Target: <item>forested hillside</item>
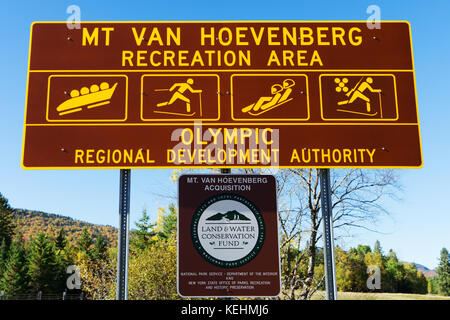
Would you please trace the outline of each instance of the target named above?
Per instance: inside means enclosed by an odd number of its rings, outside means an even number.
[[[21,232],[25,240],[29,240],[33,237],[34,239],[38,233],[43,232],[49,236],[56,236],[59,230],[63,228],[66,234],[68,242],[73,245],[75,245],[77,241],[81,237],[83,229],[86,228],[93,237],[95,239],[100,232],[108,243],[108,246],[112,247],[116,246],[117,240],[117,229],[111,226],[99,225],[94,224],[73,219],[65,216],[30,210],[18,209],[14,209],[14,218],[17,229],[16,232]]]

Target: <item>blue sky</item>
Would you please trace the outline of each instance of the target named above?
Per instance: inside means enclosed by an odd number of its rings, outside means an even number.
[[[97,170],[25,171],[20,168],[30,25],[34,21],[65,21],[67,17],[66,8],[73,3],[81,8],[81,20],[94,21],[211,20],[367,20],[366,8],[373,4],[381,7],[381,20],[408,20],[411,24],[424,161],[424,168],[398,170],[403,188],[402,201],[385,203],[393,215],[382,219],[377,228],[384,234],[376,234],[359,230],[353,238],[341,243],[346,247],[359,243],[373,245],[377,238],[385,250],[393,248],[402,260],[418,262],[432,268],[436,267],[440,249],[445,246],[450,250],[450,211],[446,203],[450,193],[450,170],[446,165],[450,156],[449,146],[450,132],[449,76],[450,70],[450,38],[447,24],[450,1],[343,1],[225,1],[71,1],[5,1],[0,12],[0,40],[2,44],[0,52],[0,159],[0,192],[6,196],[13,207],[31,209],[60,214],[99,224],[118,225],[119,170]],[[176,201],[159,195],[176,196],[176,183],[169,181],[171,170],[132,170],[131,205],[132,226],[145,207],[155,218],[156,208]]]

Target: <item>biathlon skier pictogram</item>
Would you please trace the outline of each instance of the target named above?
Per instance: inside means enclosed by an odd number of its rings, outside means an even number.
[[[336,92],[344,92],[348,99],[337,102],[338,106],[351,106],[348,108],[338,108],[337,111],[344,112],[352,113],[370,116],[375,116],[379,112],[373,106],[373,102],[364,92],[368,90],[373,93],[378,93],[379,107],[380,113],[382,109],[381,102],[381,96],[382,90],[372,88],[373,81],[373,77],[366,77],[362,76],[356,84],[350,91],[346,84],[350,81],[345,77],[341,79],[337,77],[333,80],[337,84],[336,88]],[[365,112],[357,111],[353,108],[352,103],[354,103],[358,99],[359,99],[365,102]]]

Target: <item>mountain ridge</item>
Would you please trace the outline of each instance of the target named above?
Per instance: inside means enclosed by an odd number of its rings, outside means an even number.
[[[96,239],[97,235],[101,232],[110,246],[116,246],[117,240],[117,228],[107,225],[101,225],[87,222],[58,214],[50,213],[34,210],[15,208],[13,211],[14,220],[16,224],[17,228],[16,232],[20,232],[25,240],[29,241],[37,235],[38,233],[43,232],[51,236],[56,236],[57,232],[59,232],[60,228],[64,228],[68,242],[74,246],[81,235],[84,228],[86,228],[94,240]]]
[[[206,219],[206,220],[211,221],[219,221],[225,218],[226,220],[231,221],[237,221],[235,220],[242,221],[247,221],[251,220],[249,219],[244,215],[235,210],[230,210],[232,211],[228,211],[225,213],[221,213],[219,212],[213,215]]]

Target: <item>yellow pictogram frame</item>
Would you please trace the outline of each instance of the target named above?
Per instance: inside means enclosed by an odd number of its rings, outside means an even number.
[[[267,121],[308,121],[310,118],[309,87],[308,78],[307,74],[289,73],[263,73],[265,74],[257,73],[249,73],[247,74],[235,74],[231,75],[230,79],[231,103],[231,116],[234,121],[252,121],[256,122],[258,121],[262,122]],[[304,94],[306,95],[307,105],[307,118],[265,118],[264,117],[260,118],[258,117],[254,119],[248,118],[238,118],[234,116],[234,97],[233,90],[234,92],[233,79],[235,77],[250,77],[252,76],[262,77],[285,76],[293,76],[300,77],[298,76],[304,77],[306,82],[306,86]]]
[[[141,83],[140,90],[141,88],[140,107],[140,120],[148,122],[155,122],[168,121],[166,122],[175,121],[183,122],[202,121],[219,121],[221,112],[220,107],[220,96],[221,95],[217,94],[220,90],[220,79],[219,75],[215,74],[191,74],[182,73],[178,74],[145,74],[141,76]],[[217,99],[217,117],[212,119],[210,118],[182,118],[178,119],[170,118],[155,118],[147,119],[149,118],[144,118],[143,113],[143,95],[144,89],[143,85],[145,77],[181,77],[202,77],[211,76],[209,77],[215,76],[217,79],[217,86],[216,90]],[[185,70],[177,70],[180,72],[185,72]]]
[[[399,118],[398,105],[397,94],[396,79],[395,75],[391,74],[375,73],[342,73],[336,74],[331,73],[329,74],[321,74],[319,77],[320,104],[321,118],[324,121],[369,121],[373,122],[380,121],[397,121]],[[323,100],[322,81],[322,77],[341,77],[345,76],[370,76],[374,77],[379,76],[389,76],[393,78],[393,83],[395,99],[395,106],[396,118],[379,118],[374,119],[366,118],[326,118],[324,114]],[[347,70],[350,72],[353,70]]]
[[[47,101],[46,104],[46,120],[49,122],[76,122],[74,123],[81,122],[124,122],[127,120],[128,112],[128,76],[124,75],[113,74],[107,75],[109,74],[100,74],[78,75],[66,75],[52,75],[48,77]],[[80,77],[121,77],[125,78],[125,90],[124,113],[124,117],[120,119],[59,119],[57,120],[49,118],[49,110],[50,106],[49,103],[50,99],[51,83],[51,78],[67,78],[67,77],[71,78]]]

